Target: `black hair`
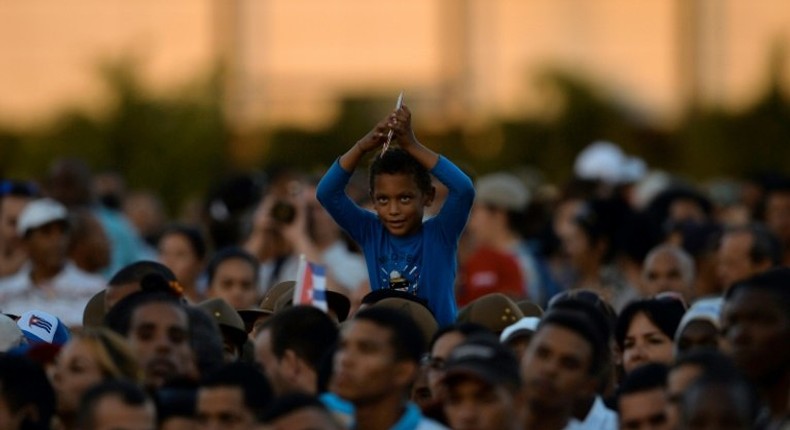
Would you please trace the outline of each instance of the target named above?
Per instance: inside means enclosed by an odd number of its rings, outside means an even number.
[[[313,370],[318,371],[326,353],[338,340],[338,330],[336,326],[326,313],[314,307],[301,305],[285,309],[273,315],[267,322],[266,327],[271,332],[271,348],[274,355],[281,359],[287,350],[293,350],[296,355],[306,361]]]
[[[316,397],[303,393],[296,392],[284,395],[275,399],[262,417],[263,424],[270,424],[283,417],[300,410],[310,408],[318,410],[325,415],[325,420],[332,423],[336,428],[340,429],[339,424],[334,421],[334,419],[324,404]]]
[[[185,306],[189,321],[190,333],[190,345],[196,357],[196,365],[200,374],[205,375],[217,369],[223,365],[224,361],[224,344],[223,335],[216,319],[202,309],[192,306]]]
[[[422,332],[415,321],[402,311],[392,308],[377,306],[373,306],[360,311],[354,316],[353,320],[360,321],[368,321],[390,331],[390,343],[395,352],[395,359],[398,361],[411,361],[415,363],[419,363],[423,353],[426,344]]]
[[[234,259],[240,259],[247,263],[253,269],[254,277],[253,282],[256,286],[258,282],[259,272],[258,268],[259,264],[257,258],[242,248],[237,246],[230,246],[217,251],[208,264],[206,270],[208,278],[208,283],[211,284],[215,276],[217,270],[220,265],[227,260]]]
[[[9,410],[14,411],[30,406],[36,408],[36,413],[23,419],[21,427],[22,430],[46,430],[50,428],[49,424],[55,412],[55,393],[43,368],[33,361],[25,357],[0,354],[0,396],[8,406]]]
[[[778,236],[763,224],[759,223],[752,223],[748,224],[728,227],[724,232],[725,236],[730,234],[747,233],[751,235],[752,239],[752,244],[749,250],[749,258],[752,263],[760,263],[766,261],[770,261],[772,267],[777,266],[781,264],[782,252],[782,245]]]
[[[648,391],[655,389],[664,389],[667,385],[668,367],[662,364],[656,363],[648,363],[635,369],[627,375],[618,388],[618,399],[624,395]]]
[[[783,307],[785,316],[790,314],[790,267],[778,267],[737,282],[725,292],[725,302],[732,300],[739,292],[748,291],[763,291],[768,293],[775,297],[778,301],[778,305]]]
[[[549,310],[556,309],[564,309],[570,311],[579,312],[590,318],[604,339],[610,339],[615,326],[617,315],[611,305],[593,291],[589,290],[578,289],[567,291],[556,296],[550,301]],[[569,294],[572,292],[580,292],[577,294]]]
[[[182,310],[188,316],[185,306],[180,296],[171,290],[166,280],[157,275],[147,275],[141,283],[143,290],[135,292],[123,298],[114,306],[108,311],[104,318],[104,325],[114,331],[126,337],[131,329],[131,322],[134,311],[140,306],[151,303],[164,303],[171,304],[178,309]]]
[[[380,156],[374,157],[369,173],[369,182],[370,192],[373,193],[375,186],[375,178],[382,174],[403,174],[411,176],[414,180],[417,186],[424,194],[428,194],[432,193],[433,188],[429,171],[421,164],[414,157],[404,150],[396,147],[397,148],[391,148]]]
[[[631,215],[631,211],[626,202],[618,198],[611,198],[607,199],[593,199],[585,201],[583,205],[574,217],[573,222],[580,227],[593,246],[599,243],[606,243],[606,248],[602,260],[606,263],[611,261],[617,255],[622,238],[618,228],[626,223]]]
[[[666,298],[658,298],[644,299],[631,302],[623,309],[618,317],[615,329],[615,340],[622,351],[626,337],[632,321],[639,313],[643,313],[658,329],[670,339],[674,339],[677,329],[686,310],[684,303],[678,299],[668,297]]]
[[[148,261],[144,260],[135,262],[123,267],[111,277],[108,283],[108,287],[120,286],[131,283],[140,283],[145,276],[152,274],[158,274],[167,281],[176,281],[176,278],[172,271],[164,265],[155,261]]]
[[[270,403],[274,398],[274,394],[270,384],[266,377],[259,371],[251,365],[240,362],[235,362],[223,366],[206,376],[200,384],[200,388],[236,387],[242,390],[244,399],[245,406],[253,413],[257,421],[261,420],[266,410]]]
[[[466,323],[456,323],[442,327],[433,335],[430,341],[428,351],[430,352],[439,338],[450,332],[458,332],[466,338],[473,334],[484,333],[493,334],[493,332],[484,326],[474,323],[464,322]]]
[[[155,392],[155,396],[157,412],[157,420],[160,426],[169,418],[180,417],[191,418],[195,416],[198,384],[195,380],[184,378],[176,378],[168,381]]]
[[[588,370],[588,374],[595,377],[599,376],[604,369],[605,361],[605,357],[608,352],[609,346],[598,328],[594,328],[594,324],[590,318],[581,312],[571,311],[563,309],[556,309],[548,312],[543,316],[536,330],[536,335],[545,327],[550,325],[559,326],[574,332],[581,337],[589,344],[591,351],[591,356]]]
[[[161,241],[166,236],[175,234],[176,235],[180,235],[185,237],[189,243],[191,248],[199,260],[203,260],[207,253],[207,245],[203,234],[200,229],[193,226],[182,224],[172,224],[165,228],[163,232],[161,233],[159,241]]]
[[[740,373],[735,365],[729,357],[717,350],[705,349],[692,350],[687,353],[681,354],[671,366],[671,371],[685,365],[696,366],[701,368],[703,374],[709,371],[720,373]]]
[[[737,408],[739,413],[745,420],[747,425],[755,425],[762,407],[759,397],[754,388],[743,376],[736,372],[709,370],[689,385],[684,392],[680,404],[680,420],[682,425],[688,420],[691,411],[698,403],[701,390],[711,389],[715,392],[730,394],[732,401],[730,406]]]
[[[124,404],[132,406],[143,406],[149,402],[154,403],[150,396],[138,385],[126,380],[108,380],[97,385],[87,390],[81,399],[77,417],[78,426],[80,429],[89,430],[93,429],[94,423],[94,414],[96,406],[102,399],[110,397],[116,397],[121,400]]]

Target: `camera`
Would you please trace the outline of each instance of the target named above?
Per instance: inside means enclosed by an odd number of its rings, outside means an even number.
[[[294,221],[296,214],[296,208],[291,204],[287,202],[283,201],[277,201],[273,206],[270,213],[271,217],[276,221],[283,224],[289,224]]]

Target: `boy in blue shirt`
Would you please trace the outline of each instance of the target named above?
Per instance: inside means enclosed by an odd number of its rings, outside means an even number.
[[[426,300],[440,326],[453,324],[456,314],[454,288],[457,266],[457,253],[458,241],[467,221],[474,198],[474,188],[470,178],[448,160],[422,145],[416,138],[411,127],[411,113],[405,105],[385,118],[334,163],[323,177],[317,188],[317,198],[335,220],[362,248],[365,255],[372,291],[386,288],[406,291]],[[400,147],[386,150],[374,160],[370,168],[370,193],[375,214],[358,206],[345,194],[345,188],[353,172],[365,155],[383,146],[390,131]],[[433,203],[435,190],[431,183],[431,173],[450,190],[441,210],[436,216],[423,222],[424,209]]]

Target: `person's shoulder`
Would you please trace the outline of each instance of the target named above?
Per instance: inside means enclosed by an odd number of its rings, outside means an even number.
[[[449,428],[434,420],[426,417],[422,417],[419,422],[415,429],[416,430],[449,430]]]
[[[56,283],[59,287],[73,289],[88,289],[93,290],[97,288],[103,288],[106,283],[105,279],[103,277],[84,271],[69,261],[57,278]]]

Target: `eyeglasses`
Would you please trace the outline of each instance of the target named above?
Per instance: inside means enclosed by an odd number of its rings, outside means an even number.
[[[443,370],[446,364],[445,359],[438,357],[431,357],[430,354],[426,354],[422,357],[420,362],[422,366],[426,367],[431,370],[438,371]]]

